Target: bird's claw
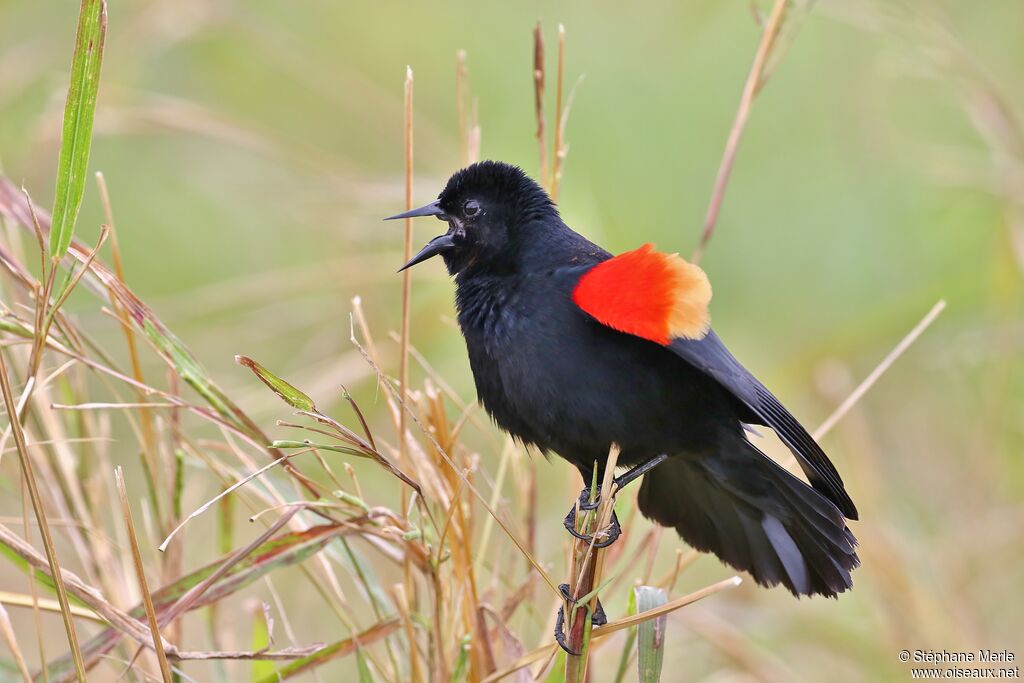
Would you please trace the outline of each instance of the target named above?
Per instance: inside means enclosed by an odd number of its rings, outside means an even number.
[[[580,656],[580,653],[572,649],[567,642],[567,637],[564,630],[565,616],[565,610],[564,605],[558,609],[554,631],[554,636],[557,644],[568,654],[574,656]],[[591,618],[591,622],[592,626],[597,627],[603,626],[607,624],[607,616],[599,600],[597,600],[595,610]],[[568,584],[559,584],[559,590],[564,599],[570,603],[575,604],[575,598],[571,595]]]
[[[594,535],[583,534],[576,530],[576,506],[573,506],[565,518],[563,523],[567,531],[574,537],[588,543],[593,543],[593,548],[606,548],[615,542],[621,534],[621,527],[613,509],[610,522],[608,528],[604,531],[606,538],[602,540],[595,540]]]
[[[590,494],[590,487],[584,487],[579,496],[579,509],[590,511],[595,510],[599,507],[601,499],[601,490],[600,486],[596,486],[596,497],[591,501]]]

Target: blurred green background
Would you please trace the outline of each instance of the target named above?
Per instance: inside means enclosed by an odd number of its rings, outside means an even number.
[[[961,3],[829,1],[816,2],[782,38],[785,50],[754,106],[713,240],[702,263],[714,283],[713,324],[737,355],[812,428],[823,419],[941,297],[949,308],[824,441],[861,510],[862,568],[855,575],[856,589],[838,601],[804,601],[747,586],[671,617],[667,669],[693,680],[907,680],[910,672],[896,659],[899,649],[1021,648],[1020,615],[1024,605],[1024,390],[1021,282],[1024,269],[1023,4],[1016,0]],[[340,382],[352,387],[379,424],[387,418],[369,371],[348,342],[350,299],[360,295],[390,371],[397,372],[396,349],[386,336],[399,325],[401,227],[379,219],[402,209],[402,84],[407,64],[415,70],[416,202],[430,201],[460,162],[455,109],[455,53],[467,50],[472,94],[478,101],[483,157],[515,162],[535,174],[531,31],[539,16],[544,20],[552,82],[557,23],[567,27],[567,84],[583,74],[568,124],[569,151],[559,204],[569,225],[615,252],[649,241],[686,255],[696,246],[714,177],[760,33],[756,16],[770,7],[743,2],[409,3],[112,0],[91,167],[103,171],[109,184],[127,280],[227,388],[270,425],[283,411],[231,358],[250,354],[329,406]],[[0,166],[46,207],[51,203],[60,123],[78,4],[69,0],[0,0]],[[452,322],[452,289],[438,262],[415,271],[412,341],[467,400],[474,395],[464,347]],[[540,462],[553,529],[570,500],[567,465]],[[92,243],[103,219],[97,192],[89,188],[78,234]],[[727,574],[714,558],[703,558],[684,581],[690,589]],[[115,323],[90,309],[83,326],[116,340]],[[435,234],[430,222],[416,225],[417,246]],[[315,600],[293,585],[288,601]],[[330,638],[305,622],[309,638]],[[661,537],[668,558],[676,541]]]

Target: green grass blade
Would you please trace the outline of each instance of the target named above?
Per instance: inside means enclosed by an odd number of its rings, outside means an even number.
[[[638,679],[640,683],[656,683],[660,682],[664,654],[665,632],[667,621],[667,615],[662,615],[639,624],[637,628],[638,640]],[[633,589],[636,599],[637,613],[642,613],[667,603],[667,594],[663,589],[647,586],[638,586]]]
[[[559,648],[553,662],[543,683],[564,683],[564,677],[566,654],[563,650]]]
[[[458,656],[450,679],[450,683],[461,683],[465,680],[471,643],[471,638],[467,635],[462,639]]]
[[[268,649],[271,644],[268,623],[261,605],[254,610],[253,617],[253,627],[251,635],[250,650],[256,652]],[[259,681],[274,674],[276,668],[273,662],[262,660],[254,660],[251,665],[251,681]]]
[[[283,400],[295,409],[311,412],[317,412],[316,407],[312,399],[304,393],[284,380],[279,378],[253,359],[240,355],[235,357],[236,362],[250,369],[260,380]]]
[[[614,679],[614,683],[622,683],[625,679],[626,674],[636,640],[636,628],[630,628],[627,633],[625,642],[623,646],[617,671]],[[627,614],[631,616],[637,614],[637,604],[636,591],[632,590],[628,593]]]
[[[374,680],[365,656],[361,648],[356,650],[356,658],[359,675],[359,683],[374,683]]]
[[[365,648],[378,640],[389,636],[401,627],[401,622],[397,616],[378,623],[355,636],[341,640],[331,644],[311,655],[295,661],[278,670],[271,676],[257,683],[276,683],[307,672],[338,658],[352,654],[360,648]]]
[[[107,21],[105,0],[82,0],[76,39],[76,45],[71,66],[71,76],[63,121],[50,242],[50,254],[53,259],[60,259],[66,252],[72,240],[75,225],[84,193],[91,142],[95,107],[98,88]]]

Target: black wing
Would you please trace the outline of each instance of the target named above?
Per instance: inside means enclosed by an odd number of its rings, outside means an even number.
[[[802,426],[763,385],[733,357],[716,334],[712,331],[700,340],[676,339],[668,346],[672,351],[719,383],[750,409],[763,425],[772,428],[793,453],[812,486],[832,501],[848,519],[859,519],[856,507],[846,492],[839,473],[820,447]]]

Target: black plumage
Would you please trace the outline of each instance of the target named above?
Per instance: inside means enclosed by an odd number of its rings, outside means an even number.
[[[694,548],[712,553],[766,585],[782,584],[795,594],[834,595],[851,587],[850,571],[858,565],[854,538],[843,518],[857,519],[857,512],[836,469],[798,421],[731,354],[713,331],[698,339],[675,339],[667,346],[615,330],[594,319],[573,302],[573,291],[583,274],[612,256],[566,226],[545,192],[518,168],[498,162],[481,162],[455,173],[435,203],[399,216],[434,215],[450,224],[448,232],[431,241],[406,267],[440,253],[456,282],[456,307],[480,401],[498,425],[522,441],[567,459],[589,480],[595,461],[600,469],[613,442],[621,446],[619,465],[637,465],[663,453],[670,457],[646,475],[638,495],[642,514],[662,525],[672,527]],[[745,438],[744,423],[771,427],[792,451],[809,479],[810,486],[774,463]]]

